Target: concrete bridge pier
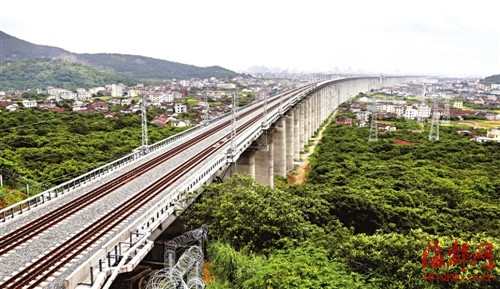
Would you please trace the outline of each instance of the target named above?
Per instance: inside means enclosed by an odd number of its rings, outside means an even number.
[[[286,139],[286,169],[287,171],[293,169],[294,151],[295,144],[294,141],[295,135],[294,131],[295,127],[294,120],[294,113],[293,108],[286,113],[285,117]]]
[[[307,106],[306,115],[307,122],[306,127],[307,125],[306,136],[306,146],[312,135],[312,99],[313,98],[309,97],[306,102]]]
[[[316,115],[314,116],[316,120],[316,124],[314,130],[314,131],[318,131],[319,127],[321,124],[321,98],[323,95],[323,90],[319,91],[317,96],[316,97]]]
[[[236,173],[243,174],[247,174],[251,176],[255,179],[255,167],[256,161],[255,163],[256,150],[251,148],[247,148],[240,156],[236,162]]]
[[[294,125],[293,134],[293,139],[294,147],[293,152],[294,150],[293,158],[295,161],[299,161],[300,159],[300,111],[298,107],[294,107],[293,109],[292,107],[293,113],[293,121]]]
[[[316,116],[315,115],[317,110],[316,103],[317,91],[310,96],[310,100],[311,106],[309,118],[310,118],[310,137],[311,139],[314,135],[316,122],[315,120]]]
[[[268,185],[272,188],[274,187],[274,147],[271,135],[262,135],[256,140],[259,145],[259,149],[255,153],[255,181],[261,184]]]
[[[286,170],[287,150],[286,139],[287,141],[285,122],[285,116],[281,116],[275,123],[274,130],[272,136],[274,146],[273,151],[274,149],[274,174],[284,177],[286,177]]]
[[[300,141],[299,151],[304,149],[306,142],[306,120],[305,116],[306,112],[306,101],[299,103],[300,118],[299,116],[299,131],[298,133]]]

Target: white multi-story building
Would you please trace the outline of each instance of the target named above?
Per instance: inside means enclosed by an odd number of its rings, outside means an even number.
[[[23,100],[22,103],[25,108],[32,108],[37,107],[37,101],[33,100]]]
[[[415,108],[410,106],[406,106],[405,109],[404,114],[404,118],[409,119],[416,119],[418,116],[418,110]]]
[[[431,114],[431,108],[428,106],[424,104],[419,104],[417,107],[418,114],[417,117],[424,118],[429,118]]]
[[[148,96],[149,100],[153,105],[158,106],[163,102],[165,101],[165,98],[166,94],[160,92],[156,92],[154,93],[153,93]]]
[[[455,101],[452,106],[454,108],[459,109],[463,109],[463,102],[461,101]]]
[[[390,113],[395,113],[395,106],[391,103],[382,103],[379,107],[381,112]]]
[[[137,90],[135,89],[129,89],[127,92],[127,96],[130,97],[137,97],[138,95]]]
[[[123,88],[124,88],[122,84],[117,84],[119,85],[113,84],[111,86],[111,96],[114,97],[122,97],[123,95]]]
[[[170,92],[165,95],[165,100],[163,101],[168,102],[173,102],[174,98],[173,94]]]
[[[65,100],[73,100],[77,98],[77,93],[74,93],[70,91],[66,90],[59,93],[59,97]]]
[[[76,101],[73,104],[73,106],[72,110],[75,111],[80,111],[88,109],[86,108],[86,104],[84,102],[80,101]]]
[[[182,98],[182,94],[178,91],[172,91],[171,94],[172,92],[173,99],[177,99]]]
[[[96,94],[100,91],[104,91],[107,90],[103,87],[93,87],[95,88],[90,88],[89,91],[91,94]]]
[[[403,115],[405,111],[405,107],[403,106],[395,106],[394,111],[395,114],[399,117],[403,116]]]
[[[232,83],[217,83],[217,86],[216,84],[217,89],[234,89],[236,88],[236,84]]]
[[[174,106],[174,112],[177,113],[186,113],[187,111],[187,105],[180,103],[175,103]]]
[[[80,91],[82,92],[77,92],[77,98],[80,99],[87,99],[92,97],[92,94],[90,92],[84,91]]]

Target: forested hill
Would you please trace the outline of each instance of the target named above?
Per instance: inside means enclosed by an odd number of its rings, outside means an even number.
[[[129,85],[135,85],[137,81],[129,77],[121,76],[116,74],[101,72],[93,68],[76,63],[72,63],[57,59],[35,59],[31,60],[21,60],[0,65],[0,90],[20,89],[24,90],[34,88],[44,88],[48,86],[57,87],[73,90],[79,87],[86,88],[96,86],[102,86],[112,83],[123,83]]]
[[[224,78],[226,77],[231,78],[239,75],[230,70],[217,66],[205,67],[201,67],[147,57],[134,55],[112,54],[101,53],[99,54],[79,54],[77,57],[79,61],[86,65],[103,69],[108,69],[118,74],[125,75],[136,78],[147,79],[167,79],[176,78],[180,79],[199,78],[207,78],[211,77]]]
[[[231,78],[239,75],[238,73],[218,66],[202,67],[142,56],[106,53],[94,54],[81,54],[73,53],[57,47],[38,45],[22,40],[0,31],[0,62],[3,67],[7,63],[22,60],[46,58],[51,59],[57,58],[70,62],[79,63],[96,69],[127,76],[136,79],[168,79],[175,78],[180,79],[216,77],[217,78]]]
[[[60,48],[49,46],[39,45],[35,44],[22,40],[10,35],[0,31],[0,60],[2,64],[7,61],[30,59],[41,58],[52,58],[59,57],[63,55],[69,55],[72,53]]]
[[[494,75],[486,77],[482,82],[487,83],[500,83],[500,74],[496,74],[498,75]]]

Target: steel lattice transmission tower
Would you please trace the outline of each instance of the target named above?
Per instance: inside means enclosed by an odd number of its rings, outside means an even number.
[[[450,107],[449,100],[450,99],[445,99],[444,108],[442,119],[442,124],[449,125],[450,123],[450,110],[449,105]]]
[[[425,121],[426,117],[422,115],[423,109],[425,105],[426,86],[424,84],[422,93],[420,103],[418,106],[417,113],[417,123],[422,126],[423,129],[425,126]]]
[[[368,141],[370,142],[379,140],[378,139],[378,134],[377,115],[377,111],[378,111],[376,99],[374,96],[372,103],[371,114],[371,121],[370,128],[369,137]]]
[[[144,95],[143,93],[141,100],[141,114],[142,134],[142,145],[141,149],[143,154],[147,154],[149,152],[148,137],[147,121],[146,104],[146,100]]]
[[[434,104],[432,116],[432,120],[430,129],[429,134],[429,141],[439,141],[439,108],[437,96],[434,100]]]

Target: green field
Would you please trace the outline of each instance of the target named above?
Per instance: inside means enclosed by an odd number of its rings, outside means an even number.
[[[189,97],[186,101],[187,104],[191,105],[195,105],[199,103],[201,101],[198,99],[190,98]]]
[[[460,121],[456,122],[456,124],[470,126],[477,129],[477,128],[481,128],[488,129],[493,128],[500,127],[500,121],[484,120],[463,120],[465,121]]]

